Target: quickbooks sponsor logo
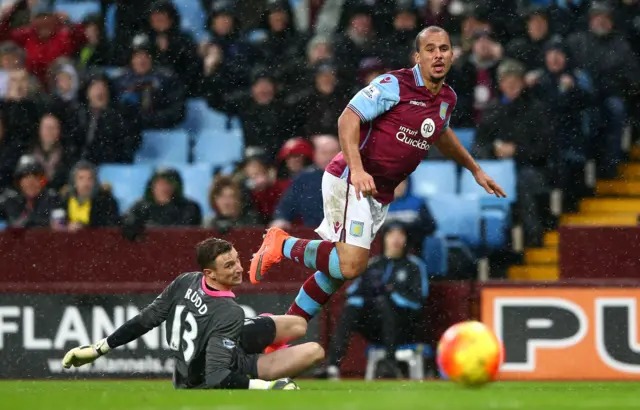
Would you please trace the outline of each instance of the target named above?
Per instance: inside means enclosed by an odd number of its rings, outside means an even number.
[[[396,139],[404,143],[416,148],[423,150],[427,150],[431,147],[426,139],[422,139],[412,138],[418,136],[418,131],[407,128],[408,127],[401,126],[398,131],[396,135]]]

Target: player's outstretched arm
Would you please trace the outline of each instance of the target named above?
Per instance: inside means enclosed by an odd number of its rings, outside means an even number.
[[[108,337],[100,340],[93,344],[88,346],[80,346],[70,350],[65,355],[62,362],[64,368],[79,367],[91,363],[103,355],[116,348],[139,338],[166,320],[172,305],[174,302],[178,282],[186,275],[182,275],[175,280],[150,304],[146,307],[137,315],[118,328]]]
[[[435,144],[442,154],[452,159],[465,168],[471,171],[478,184],[482,186],[488,193],[497,197],[507,197],[502,188],[490,177],[484,172],[476,162],[468,151],[463,147],[454,131],[448,127],[443,131],[438,141]]]

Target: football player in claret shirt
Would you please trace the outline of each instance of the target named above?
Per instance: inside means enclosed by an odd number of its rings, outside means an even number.
[[[250,269],[250,280],[255,284],[262,280],[271,266],[287,258],[317,271],[305,283],[287,314],[298,315],[310,320],[346,280],[358,277],[367,268],[370,244],[383,223],[396,186],[413,172],[434,145],[445,155],[472,172],[475,180],[490,194],[505,198],[505,192],[480,168],[449,127],[449,123],[457,98],[452,88],[444,82],[452,62],[452,49],[449,35],[443,28],[432,26],[421,31],[416,38],[415,67],[382,74],[354,96],[338,120],[339,136],[342,152],[335,157],[325,170],[322,183],[324,219],[316,231],[323,240],[296,239],[277,227],[267,230],[262,246],[254,256]]]
[[[241,283],[243,272],[238,253],[229,242],[214,237],[199,243],[196,250],[198,263],[203,271],[184,273],[177,278],[150,304],[136,316],[117,329],[114,333],[90,346],[83,346],[72,349],[64,356],[63,368],[78,367],[91,363],[111,350],[135,340],[166,321],[167,341],[176,361],[172,382],[176,388],[272,389],[297,389],[295,382],[288,378],[296,375],[324,359],[324,351],[318,343],[311,342],[289,347],[283,344],[305,334],[307,325],[303,318],[292,316],[264,316],[245,320],[243,309],[234,300],[233,287]],[[262,353],[273,345],[284,348],[266,354]]]

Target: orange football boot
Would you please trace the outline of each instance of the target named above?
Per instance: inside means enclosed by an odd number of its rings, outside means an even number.
[[[283,245],[286,239],[287,239],[291,236],[283,230],[279,228],[272,227],[268,229],[264,237],[263,243],[257,253],[255,253],[252,259],[249,272],[250,276],[250,280],[252,284],[257,284],[263,279],[265,274],[271,266],[280,262],[284,256],[282,252]]]

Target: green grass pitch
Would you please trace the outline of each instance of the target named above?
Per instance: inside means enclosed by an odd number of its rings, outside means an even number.
[[[587,382],[567,383],[553,382],[545,383],[505,382],[493,384],[480,389],[468,390],[447,382],[428,381],[424,382],[399,381],[395,382],[374,382],[352,381],[335,382],[303,380],[299,382],[301,391],[175,391],[169,381],[105,381],[0,381],[0,409],[15,410],[241,410],[249,409],[298,410],[400,410],[407,409],[460,410],[503,409],[532,410],[571,409],[596,409],[611,410],[640,408],[640,383],[593,383]]]

